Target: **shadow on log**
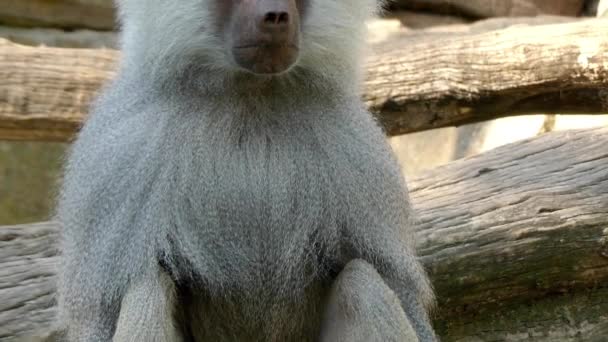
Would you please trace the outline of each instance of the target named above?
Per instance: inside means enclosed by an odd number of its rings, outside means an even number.
[[[580,114],[608,113],[608,91],[604,88],[608,81],[608,20],[592,19],[567,23],[529,27],[518,25],[496,31],[430,35],[425,39],[406,33],[398,34],[390,41],[375,47],[382,52],[369,58],[363,97],[370,109],[377,114],[390,136],[435,128],[471,123],[511,115],[545,113]],[[78,128],[86,113],[89,102],[104,81],[111,77],[117,62],[118,52],[110,50],[36,48],[17,45],[0,39],[0,105],[0,139],[68,141]]]
[[[4,24],[31,27],[55,27],[64,29],[87,28],[101,30],[111,30],[116,27],[115,20],[113,0],[0,0],[0,21]]]
[[[510,16],[533,16],[543,14],[550,14],[568,16],[576,16],[581,14],[585,1],[583,0],[501,0],[497,1],[479,0],[393,0],[392,2],[396,7],[427,11],[452,15],[457,14],[476,18]]]
[[[416,235],[419,252],[436,288],[439,303],[435,323],[443,341],[605,341],[608,331],[608,205],[608,128],[552,133],[534,139],[509,145],[479,156],[460,161],[432,170],[409,182],[420,224]],[[50,329],[54,315],[55,268],[58,262],[57,250],[58,228],[51,222],[13,227],[0,227],[0,341],[11,341],[16,337]]]

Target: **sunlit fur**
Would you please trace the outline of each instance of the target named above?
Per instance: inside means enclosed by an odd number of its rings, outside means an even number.
[[[359,98],[365,33],[363,21],[377,10],[374,0],[311,0],[310,9],[303,22],[300,59],[291,70],[276,76],[258,76],[239,69],[231,61],[226,42],[210,33],[215,19],[206,0],[123,0],[118,2],[123,30],[122,45],[123,57],[117,77],[103,90],[70,153],[56,218],[63,224],[62,244],[63,258],[60,286],[60,315],[70,341],[111,341],[121,310],[131,316],[141,313],[140,319],[123,319],[134,326],[119,327],[120,336],[152,334],[147,317],[168,313],[150,303],[174,310],[175,323],[167,324],[199,341],[316,341],[329,289],[338,273],[352,259],[363,259],[373,266],[381,277],[369,288],[384,289],[382,278],[399,298],[421,341],[435,341],[425,312],[433,297],[426,277],[414,254],[407,190],[399,168],[382,131]],[[139,309],[131,306],[146,292],[151,296]],[[143,340],[161,341],[173,331]],[[376,294],[372,290],[359,296],[373,298]],[[162,319],[157,317],[152,322],[156,328]],[[176,288],[165,284],[171,278]]]

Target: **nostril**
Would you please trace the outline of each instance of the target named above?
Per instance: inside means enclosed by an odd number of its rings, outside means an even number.
[[[276,22],[277,18],[277,14],[273,12],[270,12],[265,15],[264,22],[267,24],[273,24]]]
[[[289,21],[289,14],[286,12],[268,12],[264,17],[264,23],[267,24],[273,25],[274,24],[287,24]]]
[[[288,23],[289,21],[289,14],[285,12],[283,12],[279,14],[278,23]]]

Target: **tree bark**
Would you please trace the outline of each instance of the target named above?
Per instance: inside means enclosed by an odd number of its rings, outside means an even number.
[[[31,27],[53,27],[66,29],[87,28],[101,30],[111,30],[115,28],[114,7],[113,0],[0,0],[0,23],[7,25],[13,25]]]
[[[435,324],[444,341],[588,341],[604,341],[608,326],[608,228],[608,153],[605,147],[608,143],[608,129],[599,129],[551,133],[538,138],[502,147],[488,153],[453,163],[428,172],[409,183],[414,206],[418,215],[417,244],[421,258],[429,272],[438,296],[438,305]],[[59,261],[55,248],[59,229],[55,224],[42,224],[0,228],[0,340],[50,328],[55,311],[53,301],[55,286],[54,268]]]
[[[516,26],[497,31],[430,35],[422,40],[419,35],[405,33],[392,39],[391,43],[378,43],[374,46],[379,53],[369,58],[363,97],[370,109],[378,115],[390,136],[423,130],[475,122],[511,115],[557,112],[564,113],[608,113],[608,93],[604,87],[608,82],[608,20],[594,19],[571,23],[530,27]],[[118,55],[114,50],[102,50],[41,48],[23,47],[0,39],[0,93],[0,139],[70,141],[84,117],[89,103],[103,82],[113,75]]]
[[[393,2],[397,7],[417,10],[421,10],[447,14],[459,14],[470,17],[477,18],[499,17],[506,16],[533,16],[546,14],[568,16],[577,16],[582,12],[585,0],[501,0],[497,1],[483,0],[397,0]]]
[[[56,289],[55,281],[56,277],[58,234],[56,225],[49,223],[42,223],[16,227],[0,227],[0,341],[11,341],[21,337],[32,335],[43,335],[51,329],[56,315],[54,300]]]
[[[370,59],[363,98],[372,110],[378,113],[389,134],[396,135],[417,131],[476,122],[513,115],[548,113],[574,114],[585,113],[608,113],[608,94],[605,85],[608,81],[608,20],[590,19],[571,23],[533,26],[513,26],[502,30],[479,33],[451,34],[443,38],[439,35],[429,36],[410,45],[408,35],[394,41],[394,51],[387,51],[385,45],[382,54]]]
[[[26,28],[6,26],[0,26],[0,37],[6,38],[11,41],[20,44],[34,46],[44,45],[47,46],[67,48],[89,48],[93,49],[106,48],[115,48],[118,46],[117,33],[110,31],[79,30],[65,31],[60,29],[48,28]]]
[[[31,27],[49,27],[67,29],[79,29],[86,28],[100,30],[112,30],[116,28],[116,16],[112,0],[0,0],[0,22],[4,24]],[[548,15],[575,16],[582,12],[584,0],[501,0],[497,1],[481,0],[398,0],[391,2],[402,8],[452,15],[462,15],[473,18],[482,18],[506,16],[525,16]]]

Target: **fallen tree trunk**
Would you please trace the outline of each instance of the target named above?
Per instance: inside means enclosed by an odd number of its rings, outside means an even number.
[[[35,27],[55,27],[67,29],[84,28],[103,30],[111,30],[115,28],[115,13],[112,0],[13,0],[0,0],[0,22],[11,25]],[[581,13],[585,0],[502,0],[498,1],[478,0],[396,0],[391,2],[402,8],[406,8],[453,15],[463,15],[476,18],[482,18],[504,16],[530,16],[546,14],[569,16],[575,16]]]
[[[49,223],[41,223],[32,225],[16,227],[0,227],[0,341],[10,341],[33,334],[42,336],[51,329],[56,315],[54,304],[56,287],[55,283],[57,262],[57,251],[58,237],[56,225]]]
[[[54,27],[66,29],[87,28],[101,30],[111,30],[115,28],[114,9],[114,5],[112,0],[52,0],[0,0],[0,22],[4,24],[33,27]]]
[[[421,223],[418,238],[419,251],[431,275],[439,300],[437,327],[447,341],[604,341],[608,330],[608,299],[608,268],[608,151],[605,146],[608,141],[608,128],[594,130],[553,133],[521,143],[512,144],[472,158],[455,162],[428,172],[410,184]]]
[[[390,3],[399,8],[403,8],[428,11],[436,13],[451,14],[459,14],[470,17],[479,18],[511,16],[532,16],[546,14],[569,16],[578,16],[582,11],[586,0],[502,0],[498,1],[478,0],[395,0]]]
[[[571,23],[533,26],[513,26],[502,30],[449,36],[443,40],[439,34],[409,45],[408,35],[394,42],[395,50],[371,59],[368,64],[368,72],[363,97],[372,110],[378,113],[389,134],[395,135],[428,129],[471,123],[507,116],[545,113],[578,114],[582,113],[595,114],[608,112],[608,93],[605,87],[608,81],[608,20],[590,19]]]
[[[608,329],[608,223],[608,129],[552,133],[532,140],[509,145],[476,157],[456,162],[429,172],[409,183],[419,220],[417,242],[423,262],[429,271],[438,295],[437,328],[444,341],[574,341],[582,337],[586,341],[601,341]],[[50,328],[55,313],[52,300],[55,289],[54,267],[58,262],[56,247],[58,231],[54,224],[43,224],[0,228],[0,340]]]
[[[573,113],[608,113],[608,94],[605,89],[608,79],[608,20],[594,19],[565,24],[536,26],[532,28],[519,26],[491,32],[460,34],[434,35],[425,40],[405,34],[391,43],[391,50],[387,49],[388,43],[377,44],[382,53],[370,58],[367,65],[368,73],[363,97],[372,111],[376,112],[390,135],[395,135],[435,128],[458,125],[511,115],[551,112],[566,114]],[[24,47],[0,40],[0,96],[0,139],[45,140],[69,140],[78,128],[86,113],[88,104],[103,82],[112,76],[118,54],[110,50],[85,50]]]
[[[116,32],[87,30],[74,30],[67,32],[59,29],[45,28],[25,28],[5,26],[0,26],[0,37],[6,38],[11,41],[20,44],[34,46],[44,45],[47,46],[67,48],[91,48],[95,49],[102,48],[114,48],[118,45]]]

